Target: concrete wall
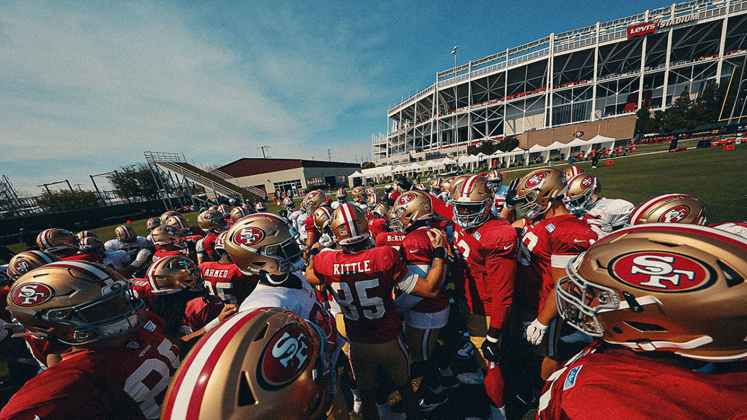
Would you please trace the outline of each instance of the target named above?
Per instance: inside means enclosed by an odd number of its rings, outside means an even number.
[[[307,189],[309,188],[307,180],[316,177],[321,177],[323,181],[329,176],[336,176],[344,175],[346,178],[343,184],[347,184],[347,177],[356,171],[354,168],[331,167],[327,168],[296,168],[250,176],[234,178],[239,182],[239,186],[251,186],[264,185],[267,193],[271,195],[275,193],[274,183],[296,180],[301,180],[302,188]]]

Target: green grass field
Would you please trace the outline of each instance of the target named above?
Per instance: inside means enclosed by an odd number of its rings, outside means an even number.
[[[598,168],[592,170],[590,162],[577,163],[583,170],[595,174],[602,183],[602,197],[625,199],[637,205],[654,196],[667,193],[682,193],[689,194],[699,199],[706,205],[708,223],[743,221],[747,220],[747,145],[743,144],[730,151],[723,151],[718,147],[703,149],[694,149],[681,152],[646,154],[667,150],[667,145],[646,145],[639,147],[636,153],[627,157],[614,159],[614,165],[604,166],[605,160],[600,161]],[[92,230],[104,241],[114,238],[114,230],[117,224]],[[505,184],[535,168],[512,169],[506,170]],[[131,225],[140,236],[147,236],[146,219],[132,221]],[[184,214],[191,225],[196,225],[197,212]],[[25,250],[22,244],[8,246],[14,253]],[[268,211],[277,212],[282,207],[268,202]],[[303,197],[295,199],[298,208]],[[382,191],[384,183],[376,186]],[[561,164],[559,168],[564,169],[567,165]]]

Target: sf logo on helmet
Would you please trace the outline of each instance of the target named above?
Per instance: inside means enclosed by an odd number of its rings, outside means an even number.
[[[275,344],[272,350],[272,356],[279,360],[280,364],[287,368],[296,358],[298,363],[293,363],[293,366],[302,366],[308,357],[308,354],[304,354],[308,347],[304,339],[306,338],[303,333],[296,338],[291,337],[289,333],[285,332],[279,340]]]
[[[699,289],[706,286],[710,283],[711,277],[708,270],[702,262],[683,255],[658,252],[638,252],[621,257],[612,264],[615,277],[635,287],[654,291],[667,292],[679,292]]]
[[[581,187],[584,188],[588,188],[593,184],[593,180],[592,177],[585,177],[581,182]]]
[[[542,182],[545,178],[547,174],[544,172],[539,173],[535,174],[527,180],[526,185],[528,187],[532,187],[536,186]]]
[[[259,243],[265,236],[264,232],[260,229],[255,227],[247,227],[240,230],[237,236],[237,242],[242,245],[250,246]]]
[[[19,306],[33,306],[41,304],[51,299],[54,295],[53,290],[44,284],[34,283],[29,283],[21,286],[13,292],[12,301]]]
[[[31,266],[27,261],[19,260],[14,265],[15,270],[19,272],[24,274],[31,270]]]
[[[689,206],[681,205],[675,207],[660,217],[659,221],[667,223],[676,223],[680,222],[686,218],[690,212]]]
[[[414,195],[410,194],[406,194],[399,198],[398,203],[398,204],[402,205],[406,204],[410,202],[414,199]]]

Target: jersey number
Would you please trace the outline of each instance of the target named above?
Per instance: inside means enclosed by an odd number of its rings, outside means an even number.
[[[367,297],[367,289],[372,289],[379,286],[379,279],[369,279],[371,280],[359,281],[354,283],[361,309],[365,318],[370,319],[378,319],[384,316],[384,306],[383,299],[379,297]],[[338,303],[342,308],[345,317],[353,321],[359,320],[360,316],[357,306],[354,304],[355,298],[348,284],[343,282],[333,282],[331,285]]]
[[[527,232],[523,237],[520,246],[517,257],[520,263],[525,266],[529,266],[531,262],[531,253],[538,242],[538,238],[535,234],[531,232]]]
[[[163,400],[167,388],[171,379],[171,370],[163,360],[155,358],[151,358],[144,361],[140,367],[136,370],[126,379],[124,391],[133,398],[135,402],[140,403],[140,408],[145,417],[149,419],[157,419],[160,412],[160,405]],[[171,349],[173,345],[166,337],[157,348],[160,355],[168,359],[173,369],[178,368],[180,361],[178,355],[174,353]],[[162,377],[152,389],[148,388],[143,382],[154,371]]]
[[[208,291],[209,294],[215,296],[219,297],[222,301],[228,304],[237,304],[237,299],[234,295],[226,293],[225,291],[233,289],[233,282],[219,282],[214,286],[210,281],[205,281],[204,285]]]

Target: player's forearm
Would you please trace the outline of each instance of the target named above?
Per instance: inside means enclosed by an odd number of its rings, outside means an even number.
[[[556,288],[554,286],[553,288],[547,297],[544,304],[536,319],[544,325],[549,325],[550,321],[554,318],[558,316],[558,312],[555,299]]]
[[[414,289],[409,293],[413,295],[425,298],[433,298],[437,296],[439,291],[443,285],[445,268],[446,266],[443,258],[435,258],[432,263],[430,269],[426,278],[420,277]]]

